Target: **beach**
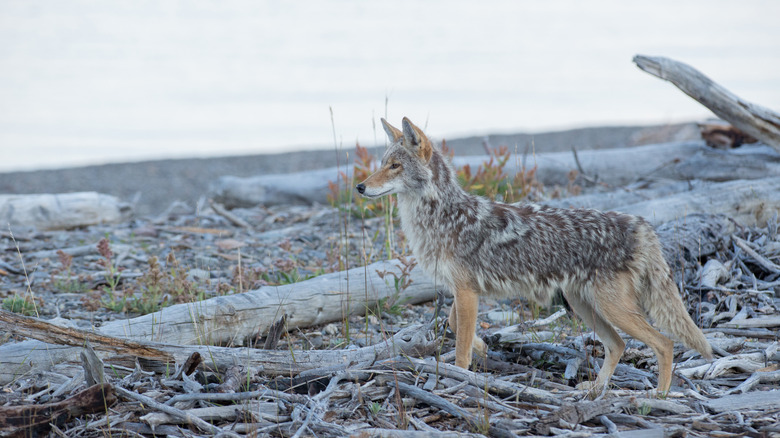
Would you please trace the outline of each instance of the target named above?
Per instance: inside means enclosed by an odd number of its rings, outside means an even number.
[[[136,215],[160,214],[175,201],[182,201],[194,207],[200,198],[208,195],[209,185],[219,177],[229,175],[242,177],[295,172],[332,167],[354,160],[354,146],[345,146],[339,148],[256,155],[162,160],[108,164],[83,167],[0,173],[0,194],[62,193],[92,191],[113,195],[133,206]],[[668,125],[607,127],[595,127],[536,134],[501,134],[445,140],[448,147],[457,155],[474,155],[485,154],[485,143],[492,147],[506,146],[519,154],[531,154],[535,152],[550,152],[626,147],[673,141],[683,141],[699,137],[694,123]],[[381,146],[372,149],[375,156],[381,156]]]

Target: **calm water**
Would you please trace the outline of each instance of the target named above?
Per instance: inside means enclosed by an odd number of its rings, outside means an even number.
[[[742,97],[780,111],[780,1],[679,1],[629,2],[614,0],[591,2],[573,1],[418,1],[298,0],[294,2],[249,1],[112,2],[42,0],[0,0],[0,171],[54,167],[122,160],[269,152],[318,147],[333,147],[332,108],[337,141],[350,149],[356,140],[368,145],[384,139],[373,123],[386,114],[396,124],[405,114],[439,138],[491,132],[531,132],[587,125],[670,122],[707,117],[708,112],[671,85],[638,70],[630,60],[637,53],[671,57],[691,64]]]

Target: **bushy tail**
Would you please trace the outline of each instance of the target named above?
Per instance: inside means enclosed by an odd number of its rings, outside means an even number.
[[[690,348],[694,349],[708,359],[712,359],[712,349],[701,330],[691,318],[681,298],[680,293],[672,278],[670,268],[663,257],[657,237],[653,234],[649,237],[652,244],[646,247],[645,262],[645,283],[641,295],[641,304],[644,309],[660,328],[669,332]]]

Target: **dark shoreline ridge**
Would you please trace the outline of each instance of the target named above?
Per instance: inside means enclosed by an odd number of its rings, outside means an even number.
[[[337,153],[331,149],[272,154],[165,160],[109,164],[72,168],[0,173],[0,193],[9,194],[56,193],[95,191],[112,195],[133,204],[137,215],[160,214],[176,199],[194,205],[208,190],[209,184],[220,176],[229,175],[244,177],[266,174],[296,172],[336,166]],[[694,123],[670,125],[609,127],[580,128],[565,131],[537,134],[491,135],[486,138],[492,146],[506,145],[520,153],[533,149],[537,152],[550,152],[569,151],[573,146],[579,150],[637,146],[648,144],[687,140],[699,137],[698,129]],[[483,143],[485,135],[465,138],[447,140],[447,145],[458,155],[475,155],[484,153]],[[347,150],[352,158],[353,145],[344,145],[343,155]]]

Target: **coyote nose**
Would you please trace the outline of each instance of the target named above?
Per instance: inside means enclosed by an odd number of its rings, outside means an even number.
[[[357,185],[356,188],[359,193],[362,194],[365,192],[365,185],[361,183]]]

